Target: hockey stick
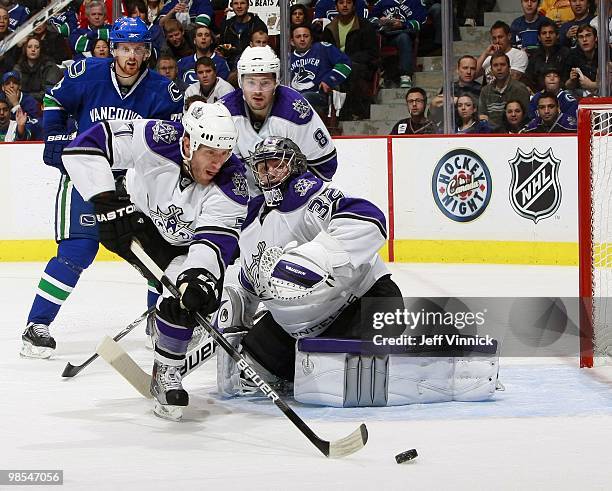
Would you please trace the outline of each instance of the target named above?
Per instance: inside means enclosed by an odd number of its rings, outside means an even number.
[[[99,355],[108,363],[129,383],[141,394],[147,398],[151,398],[150,391],[151,375],[144,371],[116,341],[106,336],[99,345],[96,350]],[[201,341],[199,345],[194,348],[186,354],[186,359],[180,371],[182,378],[186,376],[201,366],[215,354],[216,345],[210,336],[206,335]]]
[[[82,371],[87,366],[93,362],[100,354],[96,352],[83,363],[79,365],[75,366],[69,362],[62,373],[62,377],[69,378],[73,377]],[[113,337],[111,340],[118,341],[130,332],[148,317],[147,316],[155,311],[155,306],[153,306],[145,312]]]
[[[0,57],[17,44],[24,39],[37,27],[43,23],[47,22],[49,18],[60,13],[70,4],[72,0],[56,0],[35,14],[15,31],[0,42]]]
[[[362,424],[348,436],[335,441],[327,441],[318,437],[311,429],[280,397],[261,377],[226,339],[207,321],[203,315],[196,313],[196,320],[210,335],[233,359],[244,373],[291,421],[326,457],[337,458],[345,457],[363,448],[367,442],[368,436],[366,425]],[[133,240],[130,249],[148,270],[154,276],[162,283],[175,298],[180,298],[181,294],[178,289],[143,249],[137,241]]]

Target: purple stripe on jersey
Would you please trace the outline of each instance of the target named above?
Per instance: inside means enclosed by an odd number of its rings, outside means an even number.
[[[338,215],[347,216],[363,217],[364,219],[373,220],[380,223],[380,227],[384,230],[384,234],[386,237],[386,218],[382,211],[372,203],[364,199],[358,198],[350,198],[344,197],[339,200],[336,207],[332,213],[332,219]]]
[[[172,339],[182,341],[189,341],[192,336],[192,329],[187,327],[177,327],[168,323],[164,320],[158,315],[156,317],[156,322],[157,328],[161,334],[166,336]]]
[[[251,198],[248,202],[247,216],[242,226],[241,231],[245,230],[257,217],[262,207],[265,203],[265,199],[263,195],[258,195],[258,196]]]
[[[243,288],[244,288],[251,293],[256,294],[254,289],[252,285],[246,275],[243,269],[241,269],[239,276],[239,282]]]
[[[271,276],[281,280],[285,280],[290,282],[307,288],[311,288],[322,280],[324,277],[299,264],[285,260],[280,260],[275,267]]]
[[[302,125],[308,124],[312,120],[313,114],[313,109],[300,93],[292,88],[284,86],[278,86],[275,93],[275,98],[272,109],[271,115],[290,121],[295,124]]]
[[[335,150],[329,155],[329,159],[323,163],[315,165],[312,165],[309,160],[308,167],[309,171],[318,177],[326,181],[331,181],[333,177],[336,172],[338,165],[336,150]]]
[[[165,158],[174,162],[178,165],[182,165],[183,160],[180,151],[180,139],[183,134],[183,128],[180,123],[160,120],[152,120],[146,123],[145,132],[145,140],[151,151]]]
[[[76,136],[76,138],[70,142],[67,148],[77,147],[81,149],[98,149],[108,156],[107,151],[107,141],[108,137],[105,126],[101,123],[97,123],[86,131]]]
[[[228,109],[232,116],[246,116],[245,107],[245,103],[243,97],[242,89],[238,89],[223,96],[220,100]]]
[[[369,350],[372,343],[357,339],[315,338],[302,338],[298,340],[298,349],[300,352],[321,353],[344,353],[359,354]]]
[[[196,233],[193,238],[193,242],[207,241],[213,244],[219,248],[225,266],[229,266],[237,256],[238,252],[238,240],[234,237],[229,235],[211,232],[207,232],[205,233]]]

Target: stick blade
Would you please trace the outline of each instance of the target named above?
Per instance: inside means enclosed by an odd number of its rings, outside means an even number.
[[[64,369],[61,376],[65,378],[75,377],[74,376],[79,373],[80,369],[68,362]]]
[[[330,458],[343,458],[356,452],[365,446],[368,440],[368,431],[365,424],[361,424],[358,428],[349,435],[340,439],[329,443],[329,447],[326,456]]]
[[[147,398],[153,398],[150,392],[151,376],[145,372],[135,362],[123,349],[118,343],[108,336],[105,337],[95,351],[108,363],[142,395]]]

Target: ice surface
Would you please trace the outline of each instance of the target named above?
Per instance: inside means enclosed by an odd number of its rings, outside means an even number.
[[[123,263],[96,263],[85,272],[78,287],[66,303],[51,330],[59,345],[52,360],[22,360],[18,355],[25,320],[44,264],[0,264],[3,317],[0,321],[1,427],[0,449],[2,469],[64,469],[64,489],[137,490],[173,489],[324,490],[506,489],[611,489],[612,475],[610,444],[612,440],[612,372],[607,368],[579,370],[576,359],[502,362],[500,376],[507,389],[489,403],[453,403],[387,408],[346,409],[309,407],[292,403],[295,409],[322,439],[341,438],[366,421],[371,439],[363,450],[343,460],[327,460],[265,399],[220,400],[215,393],[214,362],[196,371],[184,381],[192,399],[182,423],[171,423],[155,417],[148,402],[99,359],[71,381],[59,377],[67,361],[78,364],[87,359],[105,334],[115,334],[145,310],[146,287],[143,280]],[[474,296],[576,296],[578,272],[573,268],[472,265],[403,265],[393,265],[394,276],[406,296],[449,295]],[[144,369],[152,365],[152,352],[144,350],[144,325],[120,342]],[[393,455],[411,448],[417,448],[420,456],[412,462],[396,465]]]

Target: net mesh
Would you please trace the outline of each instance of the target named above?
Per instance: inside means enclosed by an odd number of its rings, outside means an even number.
[[[612,177],[612,110],[592,110],[591,115],[591,163],[591,227],[592,249],[592,311],[593,333],[593,353],[596,363],[609,363],[612,358]]]

